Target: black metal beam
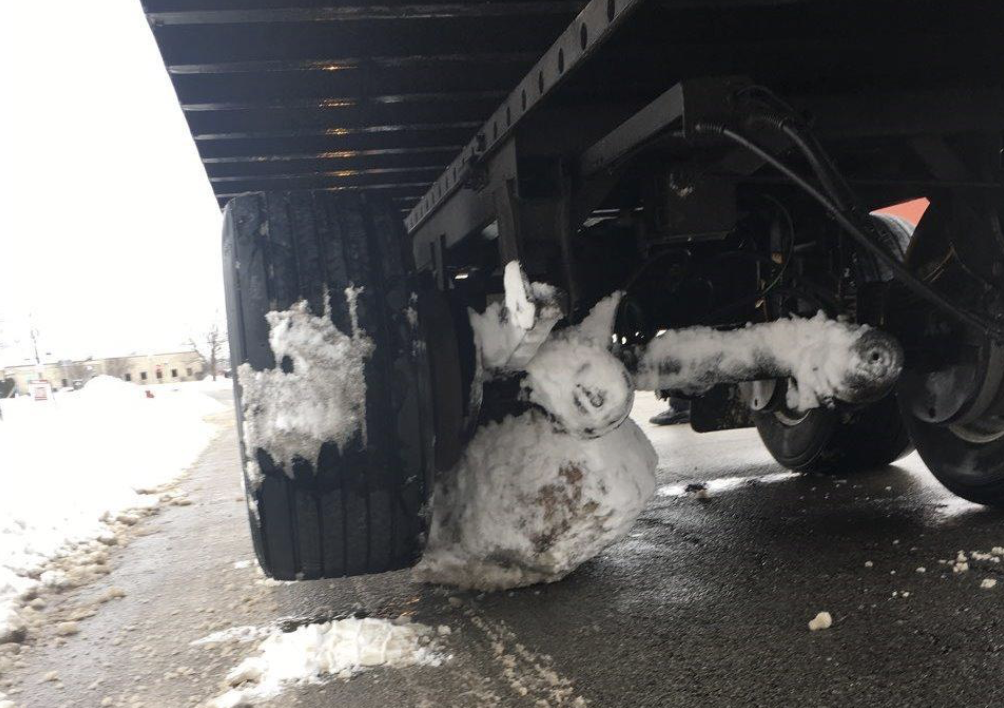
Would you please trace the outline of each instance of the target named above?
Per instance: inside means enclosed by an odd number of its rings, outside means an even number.
[[[484,124],[482,129],[436,181],[432,188],[404,221],[409,232],[414,233],[426,219],[458,190],[456,175],[474,161],[482,160],[507,141],[516,125],[557,86],[583,61],[594,54],[645,0],[591,0],[494,113]]]
[[[583,153],[579,161],[579,173],[584,177],[589,177],[602,170],[612,169],[632,154],[639,147],[658,135],[675,127],[682,130],[684,98],[682,85],[677,84],[619,126]]]
[[[341,5],[322,7],[289,7],[222,10],[198,10],[154,12],[147,13],[148,20],[154,27],[183,25],[308,23],[374,20],[473,18],[562,14],[572,14],[580,10],[583,4],[583,0],[530,0],[515,2],[433,2],[418,3]]]
[[[695,121],[706,120],[728,121],[733,110],[732,97],[739,88],[749,84],[748,79],[727,77],[695,80],[676,84],[630,117],[584,152],[579,161],[579,172],[582,177],[591,177],[600,171],[613,169],[658,138],[667,134],[691,137]]]
[[[481,124],[477,121],[454,121],[448,122],[388,125],[370,125],[354,127],[304,128],[251,131],[239,131],[220,133],[193,133],[195,141],[251,140],[294,139],[310,137],[332,137],[353,135],[450,130],[470,130]]]
[[[253,175],[245,174],[209,177],[210,182],[216,184],[245,182],[259,184],[286,183],[299,181],[320,182],[330,186],[331,181],[348,184],[369,185],[377,183],[386,175],[415,174],[433,174],[440,169],[441,165],[426,166],[333,170],[312,172]]]
[[[340,160],[367,157],[399,155],[410,155],[432,153],[450,153],[460,150],[462,146],[447,145],[447,146],[410,147],[377,149],[325,151],[320,152],[230,156],[216,157],[204,157],[202,161],[206,164],[230,164],[280,162],[303,160]]]
[[[351,192],[362,191],[378,191],[386,194],[392,198],[396,196],[417,197],[428,186],[428,182],[403,182],[399,183],[387,183],[372,185],[359,185],[351,184],[329,185],[311,187],[316,191],[333,191],[338,192],[347,191]],[[248,189],[233,189],[223,192],[217,192],[216,197],[221,206],[228,200],[233,197],[261,191],[258,187]]]
[[[386,105],[417,103],[457,103],[484,100],[495,98],[503,94],[498,91],[479,91],[477,92],[437,92],[360,96],[278,99],[259,101],[243,101],[200,103],[182,103],[181,107],[186,112],[279,110],[320,109],[341,109],[369,104]]]
[[[451,122],[477,120],[486,113],[495,102],[491,100],[450,102],[432,101],[402,104],[386,103],[366,103],[324,108],[295,108],[277,107],[264,109],[187,111],[185,115],[193,135],[240,133],[255,133],[261,131],[292,131],[305,129],[331,131],[328,135],[346,135],[353,131],[413,124],[439,124]]]
[[[511,63],[525,64],[534,60],[538,55],[528,52],[488,52],[470,54],[462,53],[430,55],[383,56],[293,60],[261,60],[187,64],[171,64],[167,66],[168,72],[174,75],[197,75],[294,72],[327,72],[349,70],[372,66],[391,68],[459,64],[463,65]]]

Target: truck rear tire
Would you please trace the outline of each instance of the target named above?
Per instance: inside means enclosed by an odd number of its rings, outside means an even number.
[[[859,408],[840,412],[826,408],[816,408],[801,414],[795,414],[781,406],[780,410],[754,412],[754,421],[763,442],[775,460],[786,468],[800,472],[830,474],[849,474],[884,467],[909,454],[914,448],[907,428],[900,414],[895,393],[890,393],[882,399]],[[870,217],[877,236],[887,250],[901,260],[905,258],[914,230],[913,226],[898,217],[882,214],[874,214]],[[872,256],[862,252],[857,254],[857,278],[859,285],[891,281],[893,273]]]
[[[315,460],[296,456],[284,464],[260,447],[248,449],[246,419],[256,413],[245,409],[241,376],[236,376],[235,404],[240,436],[252,539],[260,565],[268,576],[284,580],[327,578],[381,572],[411,566],[420,554],[424,525],[421,510],[431,487],[432,435],[424,355],[414,302],[415,286],[411,252],[399,217],[388,204],[365,195],[322,192],[256,193],[232,199],[226,207],[223,234],[224,274],[232,367],[249,378],[263,372],[281,385],[292,372],[288,356],[277,362],[270,343],[269,312],[286,310],[305,300],[311,315],[328,319],[340,333],[363,332],[373,345],[362,365],[366,404],[360,433],[347,440],[323,442]]]
[[[764,445],[778,463],[787,468],[799,472],[841,475],[885,467],[912,451],[912,443],[899,412],[895,396],[890,394],[881,400],[853,411],[841,412],[825,408],[813,409],[798,417],[792,417],[790,413],[768,411],[754,413],[754,421]]]

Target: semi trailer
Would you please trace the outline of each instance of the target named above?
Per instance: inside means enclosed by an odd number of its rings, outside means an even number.
[[[1004,506],[1004,249],[1001,134],[1004,127],[1004,4],[979,0],[944,2],[781,0],[383,0],[143,0],[144,8],[225,219],[223,242],[227,306],[236,397],[253,541],[264,571],[280,579],[332,577],[406,568],[421,554],[428,499],[437,476],[455,465],[479,420],[521,402],[503,377],[486,376],[470,314],[505,300],[505,326],[516,327],[504,360],[518,363],[551,329],[579,323],[610,293],[617,292],[611,345],[637,382],[673,389],[673,366],[663,359],[654,378],[640,369],[659,334],[703,326],[728,335],[753,325],[816,317],[873,334],[859,354],[877,366],[856,391],[804,409],[792,404],[790,372],[763,357],[671,392],[692,398],[692,426],[701,432],[754,425],[774,459],[791,470],[844,475],[887,465],[915,448],[933,475],[953,493],[979,504]],[[928,203],[916,227],[883,211],[917,199]],[[522,301],[537,303],[526,323],[518,309]]]

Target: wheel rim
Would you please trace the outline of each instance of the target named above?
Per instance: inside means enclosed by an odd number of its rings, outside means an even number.
[[[933,357],[927,364],[906,372],[898,385],[898,394],[904,413],[925,426],[941,428],[956,439],[972,445],[986,445],[1004,438],[1004,349],[982,334],[969,330],[933,310],[921,315],[915,304],[904,298],[893,309],[892,329],[911,342],[915,354]],[[913,271],[956,299],[982,302],[978,288],[987,277],[973,273],[972,264],[996,256],[996,240],[989,233],[999,227],[994,205],[977,204],[964,213],[949,201],[931,204],[918,227],[905,262]],[[961,230],[973,232],[974,237],[966,241],[964,256],[950,235]]]
[[[811,411],[798,412],[792,411],[785,406],[783,409],[775,410],[774,415],[779,422],[788,427],[793,427],[798,425],[805,421],[809,416]]]

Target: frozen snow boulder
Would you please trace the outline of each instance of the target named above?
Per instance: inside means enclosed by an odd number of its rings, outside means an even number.
[[[414,571],[418,580],[482,590],[497,590],[559,580],[625,534],[654,492],[657,455],[642,430],[630,419],[602,437],[582,440],[565,433],[541,411],[534,410],[487,425],[477,432],[457,466],[439,481],[434,492],[431,528],[425,555]]]

